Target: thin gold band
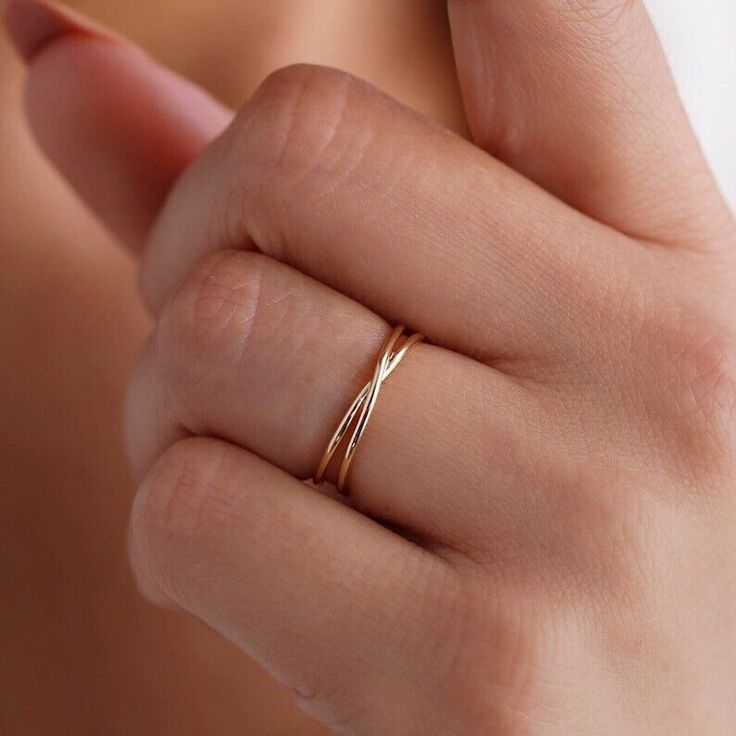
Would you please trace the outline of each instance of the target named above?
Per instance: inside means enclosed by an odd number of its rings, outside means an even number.
[[[407,338],[399,349],[395,349],[406,328],[399,324],[392,332],[384,343],[377,360],[372,379],[361,390],[347,411],[330,440],[323,454],[313,480],[317,485],[323,482],[325,473],[343,439],[359,413],[355,427],[345,450],[338,475],[337,484],[338,491],[344,494],[348,474],[357,449],[374,408],[383,382],[390,376],[412,347],[423,340],[423,335],[416,333]]]

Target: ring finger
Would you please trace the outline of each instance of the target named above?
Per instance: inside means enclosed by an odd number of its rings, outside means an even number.
[[[137,370],[128,401],[128,437],[133,462],[141,474],[170,445],[190,434],[220,437],[255,452],[298,478],[310,477],[336,425],[368,377],[390,326],[368,309],[290,267],[259,254],[222,250],[199,264],[164,311],[155,334]],[[483,512],[479,503],[491,505],[495,489],[507,486],[510,472],[519,472],[515,461],[519,412],[528,412],[532,398],[505,376],[473,360],[424,343],[414,348],[385,384],[353,464],[348,484],[354,503],[364,512],[451,546],[463,545],[472,537],[466,509]],[[471,468],[464,483],[458,483],[458,468]],[[489,532],[478,520],[478,534]]]

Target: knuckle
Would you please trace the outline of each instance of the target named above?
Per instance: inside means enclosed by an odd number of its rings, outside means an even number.
[[[212,216],[212,238],[231,243],[240,243],[247,235],[276,256],[288,245],[284,232],[275,232],[272,222],[299,203],[299,207],[319,206],[320,198],[332,192],[336,182],[346,179],[368,159],[367,154],[375,135],[373,126],[369,124],[370,112],[366,103],[369,86],[344,72],[317,66],[300,65],[277,70],[265,80],[250,102],[237,117],[223,143],[222,154],[230,161],[239,161],[241,165],[228,167],[232,179],[225,184],[226,195],[214,205]]]
[[[648,373],[657,401],[657,416],[679,449],[685,453],[687,464],[697,468],[702,467],[699,458],[709,467],[722,467],[718,460],[730,459],[732,442],[731,438],[736,430],[736,333],[722,320],[697,306],[687,305],[684,310],[678,310],[675,316],[650,322],[646,331],[646,346],[643,353],[650,357]]]
[[[587,597],[614,596],[620,606],[641,599],[651,587],[653,571],[650,563],[659,542],[656,523],[660,506],[650,493],[642,492],[639,478],[633,473],[621,467],[618,461],[600,457],[578,471],[576,480],[559,506],[559,518],[570,541],[561,552],[560,567],[569,571],[574,579],[584,577],[595,582],[582,593]]]
[[[675,326],[669,334],[665,333],[664,345],[666,358],[670,360],[670,388],[680,408],[684,409],[686,414],[696,413],[708,418],[733,416],[736,381],[736,336],[722,326],[711,322]]]
[[[481,733],[488,723],[505,723],[515,734],[522,723],[550,716],[549,703],[553,701],[550,674],[557,665],[550,653],[556,650],[556,629],[563,625],[558,618],[559,614],[548,598],[540,593],[503,582],[496,585],[480,585],[474,578],[468,585],[457,633],[438,673],[436,698],[448,705],[450,712],[457,711],[460,703],[465,720],[463,733]]]
[[[168,599],[181,603],[186,599],[187,582],[204,562],[207,550],[216,544],[224,526],[232,522],[228,509],[232,504],[232,484],[227,483],[224,443],[211,439],[191,438],[178,442],[163,453],[143,481],[135,501],[130,523],[131,555],[135,572],[144,590],[160,590]]]
[[[250,343],[253,326],[261,311],[261,292],[266,258],[257,254],[232,251],[220,251],[199,263],[189,275],[178,292],[162,314],[157,330],[155,355],[166,386],[182,388],[183,384],[196,386],[206,379],[213,380],[217,366],[226,367],[241,357]]]
[[[357,80],[347,73],[324,67],[305,65],[296,65],[279,69],[268,76],[254,96],[253,102],[235,124],[235,131],[242,134],[250,157],[259,156],[262,163],[272,166],[287,166],[293,169],[310,169],[327,158],[328,148],[338,140],[346,118],[345,114]]]
[[[719,327],[709,326],[704,329],[695,331],[691,338],[685,342],[681,354],[681,369],[677,376],[687,398],[691,400],[694,407],[701,410],[706,416],[719,415],[725,411],[727,417],[733,414],[736,390],[736,336]]]

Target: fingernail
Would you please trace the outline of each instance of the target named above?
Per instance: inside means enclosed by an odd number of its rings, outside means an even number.
[[[74,35],[101,38],[110,37],[103,30],[77,13],[61,7],[37,0],[9,0],[5,7],[4,18],[7,31],[10,39],[20,56],[29,64],[45,48],[63,36]]]

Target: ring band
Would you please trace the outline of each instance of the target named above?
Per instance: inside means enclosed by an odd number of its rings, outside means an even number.
[[[338,491],[344,495],[347,478],[356,451],[375,406],[382,385],[406,356],[409,350],[424,339],[421,334],[416,333],[407,338],[399,348],[396,347],[405,332],[405,326],[399,325],[393,330],[384,343],[378,357],[372,378],[359,393],[345,414],[329,442],[314,475],[313,482],[318,485],[322,483],[327,469],[341,444],[350,427],[354,424],[354,429],[346,446],[338,474],[337,485]]]

